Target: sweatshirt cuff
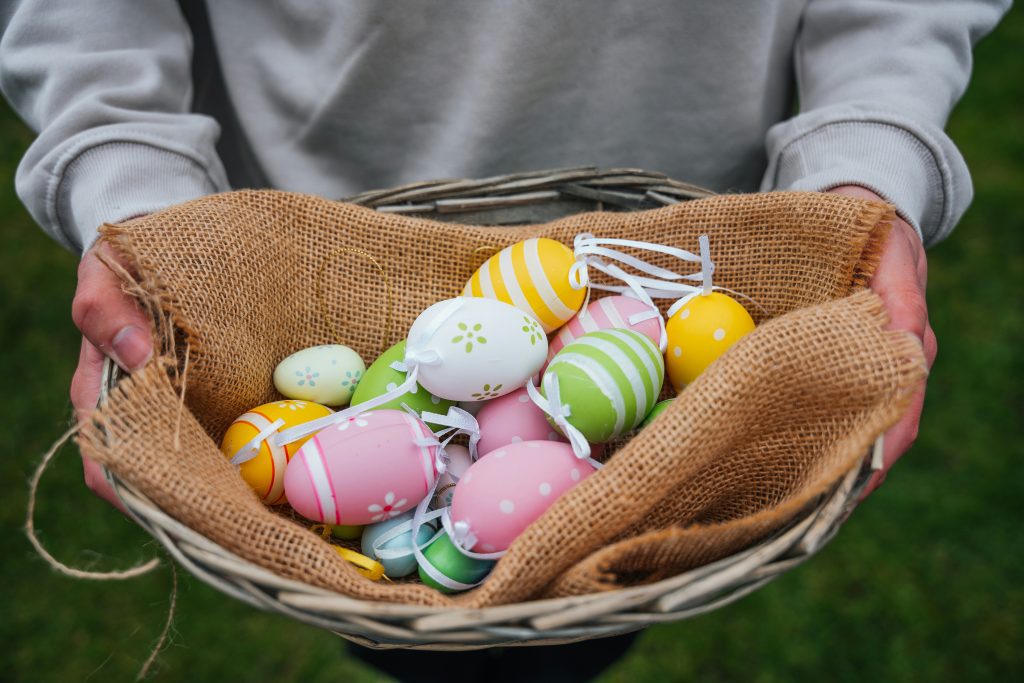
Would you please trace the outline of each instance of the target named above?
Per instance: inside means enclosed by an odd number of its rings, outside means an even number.
[[[74,247],[84,253],[98,237],[98,228],[105,223],[115,223],[159,210],[178,203],[216,192],[220,189],[200,163],[184,155],[144,143],[119,141],[106,143],[89,148],[67,165],[55,190],[56,218],[61,230]]]
[[[950,140],[936,141],[897,122],[861,119],[823,122],[795,135],[789,130],[790,141],[781,144],[769,134],[769,152],[774,142],[777,149],[765,177],[765,189],[824,191],[846,184],[859,185],[871,190],[894,205],[899,216],[916,229],[927,247],[938,242],[950,233],[970,202],[973,192],[966,164]]]

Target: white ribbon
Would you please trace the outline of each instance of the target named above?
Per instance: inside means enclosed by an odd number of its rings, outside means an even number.
[[[649,263],[629,254],[609,248],[605,245],[630,247],[672,256],[688,262],[702,263],[702,271],[707,265],[702,257],[677,247],[641,241],[610,238],[598,238],[589,233],[580,233],[574,239],[574,253],[578,258],[589,256],[603,256],[625,264],[660,279],[672,281],[683,279],[702,281],[705,273],[681,274]]]
[[[586,461],[596,469],[600,469],[603,465],[591,457],[590,444],[580,430],[569,423],[567,418],[571,417],[571,406],[561,404],[558,376],[552,373],[546,373],[542,381],[547,397],[541,394],[531,380],[526,386],[527,392],[530,398],[543,412],[549,416],[555,424],[569,440],[572,449],[577,458]]]
[[[481,437],[479,425],[475,417],[467,411],[456,406],[450,406],[446,415],[425,411],[419,416],[423,421],[430,424],[442,426],[446,428],[436,433],[438,437],[449,437],[443,444],[447,445],[451,438],[458,434],[465,434],[469,436],[469,449],[471,462],[475,462],[478,458],[478,443]],[[457,477],[449,472],[453,480],[457,481]]]
[[[478,457],[477,445],[480,438],[479,426],[474,416],[456,406],[451,406],[446,414],[424,412],[420,417],[426,422],[447,427],[431,438],[427,437],[421,439],[437,445],[438,470],[439,475],[427,495],[417,506],[412,521],[413,553],[418,564],[429,577],[439,584],[452,590],[463,591],[474,587],[480,583],[466,584],[447,577],[431,564],[421,550],[429,545],[446,532],[447,526],[436,533],[425,543],[421,545],[415,542],[419,535],[419,529],[425,522],[440,517],[444,520],[447,515],[448,508],[427,512],[428,507],[435,496],[440,480],[440,475],[447,472],[452,479],[457,481],[458,477],[449,471],[447,466],[449,459],[446,449],[448,445],[455,436],[461,433],[469,435],[469,447],[471,460],[476,461]],[[500,554],[489,557],[481,557],[465,552],[457,538],[449,531],[449,536],[456,548],[468,555],[477,559],[496,559]]]
[[[239,449],[233,456],[229,462],[233,465],[240,465],[256,457],[259,453],[263,442],[280,428],[286,424],[285,420],[278,418],[258,432],[253,438]]]
[[[472,552],[472,548],[477,544],[478,540],[476,536],[472,531],[468,522],[462,521],[452,522],[449,508],[443,508],[441,518],[442,527],[448,535],[453,544],[460,553],[469,558],[479,560],[498,560],[507,553],[507,549],[499,551],[484,553]]]
[[[702,280],[702,294],[707,295],[711,293],[712,283],[712,276],[714,269],[714,265],[710,257],[709,236],[705,234],[699,236],[698,242],[699,244],[701,268]]]
[[[449,533],[449,537],[455,547],[461,552],[472,558],[476,555],[465,551],[448,531],[444,521],[448,518],[448,507],[427,513],[427,508],[434,493],[432,493],[417,505],[412,522],[412,551],[420,568],[432,579],[439,584],[451,590],[458,591],[468,590],[480,584],[483,580],[470,584],[459,582],[441,573],[429,560],[422,551],[444,534]],[[421,544],[415,542],[419,535],[419,530],[423,524],[439,517],[442,519],[442,528],[436,531],[425,543]],[[478,559],[497,559],[502,553],[491,557]]]
[[[278,433],[273,437],[275,445],[281,446],[297,441],[313,434],[331,425],[365,413],[381,406],[408,393],[416,393],[420,366],[438,365],[441,361],[439,353],[426,347],[443,325],[465,302],[465,298],[457,297],[445,302],[446,304],[425,329],[415,340],[411,339],[407,343],[406,351],[403,361],[390,364],[393,369],[408,373],[405,381],[394,389],[367,401],[332,414],[301,424]]]
[[[595,257],[591,257],[590,265],[603,272],[624,282],[626,286],[621,288],[612,286],[592,284],[592,287],[608,291],[617,291],[625,295],[629,295],[649,306],[650,310],[637,313],[629,316],[628,321],[632,326],[649,319],[657,318],[659,323],[659,349],[663,354],[667,348],[667,333],[665,325],[665,320],[661,315],[656,305],[636,277],[624,271],[614,264],[607,264]]]
[[[570,284],[576,289],[587,287],[584,309],[589,301],[591,288],[631,295],[652,307],[652,312],[630,315],[630,324],[653,318],[657,309],[651,297],[674,298],[681,296],[687,301],[695,294],[710,294],[714,264],[710,258],[709,240],[707,235],[700,235],[698,242],[701,250],[699,255],[677,247],[641,241],[612,238],[598,238],[589,233],[579,233],[574,239],[575,262],[570,270]],[[694,273],[680,274],[610,247],[628,247],[665,254],[685,261],[701,264],[700,270]],[[588,275],[590,266],[620,281],[625,285],[609,285],[594,283]],[[659,319],[659,348],[663,353],[667,347],[667,335],[664,318],[657,314]],[[604,262],[602,256],[631,267],[647,275],[630,274],[614,263]],[[700,285],[690,284],[682,280],[701,283]]]
[[[410,548],[382,548],[389,543],[413,529],[413,519],[411,518],[393,526],[375,538],[371,545],[371,551],[375,559],[382,560],[400,559],[414,554],[412,546],[415,542],[415,538],[410,540]],[[441,510],[426,514],[423,521],[435,531],[432,521],[441,515]]]

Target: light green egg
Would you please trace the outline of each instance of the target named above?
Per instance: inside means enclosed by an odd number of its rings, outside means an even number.
[[[404,340],[389,348],[367,369],[352,398],[351,405],[358,405],[366,402],[398,387],[406,380],[407,373],[390,368],[391,363],[404,360],[406,343]],[[382,405],[377,409],[393,409],[402,410],[402,403],[418,413],[426,411],[445,414],[455,402],[439,398],[417,384],[415,392],[405,394]]]
[[[658,348],[645,336],[628,329],[610,329],[585,334],[562,348],[554,357],[546,370],[541,385],[541,392],[546,396],[551,377],[557,378],[562,404],[570,407],[568,422],[575,427],[592,443],[603,443],[632,430],[639,425],[656,402],[664,381],[664,360]]]
[[[645,428],[650,424],[671,405],[674,399],[666,399],[657,403],[641,424],[641,428]]]

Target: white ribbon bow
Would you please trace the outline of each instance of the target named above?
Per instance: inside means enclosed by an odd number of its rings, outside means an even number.
[[[603,465],[591,457],[590,445],[585,436],[566,419],[571,417],[571,407],[561,403],[558,376],[552,373],[546,373],[542,380],[544,389],[547,396],[542,395],[532,381],[528,382],[526,386],[527,392],[531,400],[547,415],[569,440],[572,449],[577,458],[586,461],[596,469],[600,469]]]
[[[467,411],[457,406],[450,406],[446,415],[425,411],[420,416],[423,421],[430,424],[443,426],[446,428],[436,433],[438,437],[449,437],[444,441],[445,446],[457,434],[465,434],[469,436],[469,449],[471,462],[475,462],[478,458],[478,444],[481,438],[479,425],[475,417]]]
[[[687,301],[695,294],[708,294],[712,291],[711,280],[715,265],[710,258],[709,242],[707,234],[699,237],[700,255],[676,247],[641,241],[611,238],[598,238],[589,233],[579,233],[574,239],[574,253],[576,260],[569,272],[570,285],[575,289],[588,288],[583,305],[584,310],[589,302],[591,288],[631,295],[658,311],[651,297],[670,298],[682,296]],[[701,264],[700,270],[694,273],[682,274],[655,265],[611,247],[628,247],[670,255],[681,260]],[[588,269],[592,267],[623,282],[624,286],[598,284],[591,281]],[[664,319],[657,313],[660,323],[659,348],[663,353],[667,347],[667,336]],[[638,270],[646,275],[630,274],[616,264],[603,261],[602,256]],[[645,312],[629,317],[632,324],[654,317],[654,312]],[[699,286],[681,280],[701,282]]]

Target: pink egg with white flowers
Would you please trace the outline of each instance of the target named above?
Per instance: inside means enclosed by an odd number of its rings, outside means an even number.
[[[333,525],[364,525],[387,520],[413,508],[431,491],[437,476],[435,461],[436,446],[422,443],[434,439],[431,431],[421,420],[403,411],[382,409],[361,414],[325,428],[308,440],[290,461],[285,473],[284,487],[289,503],[302,516],[315,521]]]
[[[660,345],[661,334],[660,313],[648,304],[632,297],[621,295],[614,295],[605,297],[591,303],[566,323],[549,341],[548,361],[567,344],[590,332],[609,329],[630,329],[649,338],[656,346]]]
[[[452,501],[450,517],[454,524],[465,523],[474,542],[467,550],[484,553],[506,550],[529,525],[543,514],[562,494],[595,471],[592,465],[576,457],[568,443],[547,441],[527,441],[504,446],[483,456],[469,468],[456,487]]]

